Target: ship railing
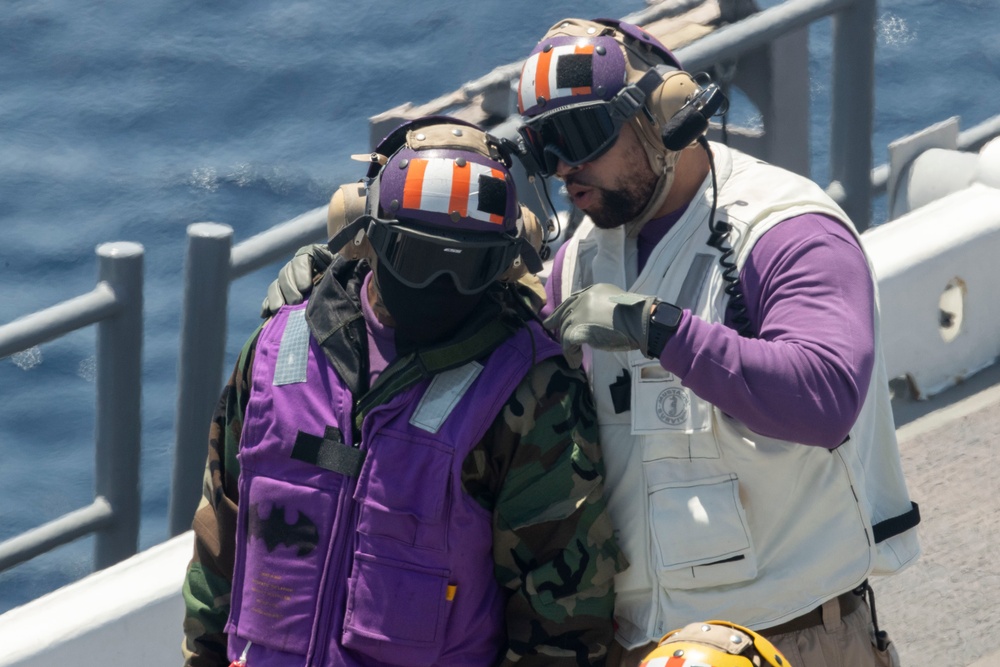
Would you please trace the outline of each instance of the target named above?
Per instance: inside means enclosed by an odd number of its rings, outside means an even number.
[[[181,323],[175,452],[168,520],[169,535],[174,536],[188,530],[201,495],[202,473],[205,463],[207,429],[214,406],[218,398],[223,370],[227,332],[226,316],[230,283],[269,264],[286,259],[296,248],[323,239],[326,228],[326,207],[320,207],[271,228],[234,246],[232,229],[229,225],[207,222],[191,224],[187,229],[188,241],[184,272],[184,291]]]
[[[136,554],[140,521],[140,436],[141,358],[143,335],[143,247],[137,243],[117,242],[98,245],[99,279],[93,290],[0,326],[0,359],[91,325],[97,326],[96,360],[95,497],[91,504],[0,543],[0,572],[55,548],[90,534],[95,534],[94,565],[98,570]]]

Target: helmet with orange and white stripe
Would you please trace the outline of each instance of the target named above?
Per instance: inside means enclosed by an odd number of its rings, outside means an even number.
[[[407,130],[405,143],[390,155],[377,180],[379,216],[385,219],[400,219],[433,227],[445,234],[456,231],[464,231],[514,235],[517,231],[516,221],[519,213],[513,180],[509,171],[509,157],[479,129],[470,125],[461,125],[453,121],[413,127]]]
[[[710,621],[702,623],[693,623],[683,628],[666,634],[660,641],[657,647],[644,658],[639,667],[792,667],[784,657],[766,638],[755,632],[739,625],[725,621]]]
[[[614,145],[623,127],[630,125],[637,134],[652,172],[659,177],[652,197],[635,222],[644,222],[657,210],[669,191],[679,151],[694,142],[701,132],[670,132],[679,111],[701,102],[701,94],[707,91],[684,69],[674,55],[652,35],[637,25],[613,19],[586,20],[570,18],[558,22],[546,32],[524,63],[518,86],[518,107],[525,123],[521,130],[529,170],[547,177],[554,174],[560,161],[571,168],[597,159]],[[668,135],[680,142],[666,139]]]
[[[404,284],[418,289],[427,286],[440,275],[449,274],[461,294],[474,294],[484,290],[522,260],[534,272],[542,267],[536,251],[522,232],[524,223],[510,170],[510,155],[492,137],[473,125],[448,117],[427,117],[402,125],[381,142],[371,157],[365,213],[362,223],[379,263]]]

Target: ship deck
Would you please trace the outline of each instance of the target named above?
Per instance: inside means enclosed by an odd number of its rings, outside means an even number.
[[[920,505],[922,520],[919,530],[922,547],[921,559],[898,575],[873,581],[880,623],[897,645],[903,665],[944,664],[984,667],[1000,665],[1000,654],[995,637],[1000,597],[1000,563],[996,556],[1000,542],[1000,480],[991,474],[1000,462],[1000,453],[995,446],[1000,427],[1000,366],[995,365],[927,401],[897,400],[894,404],[900,448],[911,497]]]

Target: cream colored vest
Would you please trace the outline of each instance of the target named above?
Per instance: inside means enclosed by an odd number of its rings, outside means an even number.
[[[848,440],[834,451],[760,436],[686,389],[677,378],[637,352],[615,353],[585,350],[597,405],[611,516],[631,567],[615,579],[618,638],[627,648],[642,645],[688,623],[717,618],[760,629],[786,622],[859,585],[870,575],[893,573],[916,559],[920,550],[914,529],[874,544],[872,524],[907,512],[911,507],[900,463],[881,347],[876,291],[875,328],[877,356],[865,404]],[[722,322],[727,301],[717,250],[707,245],[712,182],[709,177],[683,216],[654,250],[640,275],[636,276],[635,242],[627,242],[623,230],[599,230],[586,220],[567,249],[562,272],[563,297],[591,283],[605,282],[674,303],[711,322]],[[781,221],[808,212],[828,214],[856,233],[844,212],[813,182],[717,144],[712,144],[719,185],[719,217],[733,225],[730,239],[740,268],[760,235]],[[616,415],[609,384],[630,385],[632,409]]]

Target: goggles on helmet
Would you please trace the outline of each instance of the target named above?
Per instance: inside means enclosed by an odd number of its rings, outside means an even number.
[[[563,106],[528,119],[520,129],[526,149],[536,164],[539,174],[546,177],[554,174],[559,161],[575,166],[597,159],[613,146],[625,124],[635,116],[643,106],[648,95],[663,79],[656,70],[650,70],[635,84],[626,86],[609,101],[591,101]]]
[[[367,236],[381,264],[405,285],[415,288],[424,288],[443,274],[452,277],[458,291],[463,294],[475,294],[484,290],[498,279],[511,265],[520,251],[520,242],[511,236],[485,233],[449,231],[447,236],[436,234],[421,226],[404,220],[384,220],[367,214],[362,219],[367,231]]]

